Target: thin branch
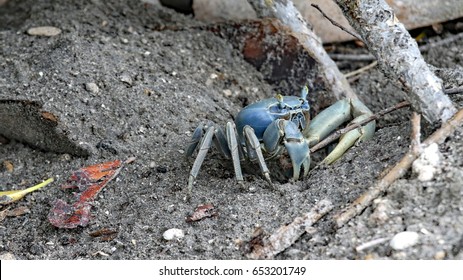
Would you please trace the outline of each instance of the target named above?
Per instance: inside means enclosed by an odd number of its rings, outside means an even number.
[[[434,42],[430,42],[426,44],[419,47],[420,53],[424,53],[428,51],[433,48],[444,46],[453,42],[463,39],[463,32],[462,32],[444,39]],[[332,59],[337,60],[362,61],[369,61],[376,60],[376,58],[371,54],[345,54],[331,53],[333,54],[329,54]]]
[[[420,138],[421,136],[421,124],[420,126],[421,119],[421,115],[415,112],[413,112],[411,122],[412,127],[411,140],[411,145],[410,149],[414,154],[418,154],[422,152],[422,147]]]
[[[263,245],[261,246],[254,247],[252,251],[248,256],[249,258],[256,259],[270,259],[272,258],[289,247],[305,233],[307,228],[309,228],[333,209],[333,205],[331,201],[327,200],[319,200],[309,212],[300,217],[296,217],[292,223],[282,226],[267,238],[263,240]]]
[[[373,62],[365,66],[351,72],[345,74],[344,76],[347,78],[354,76],[358,74],[360,74],[376,66],[377,65],[377,61],[373,61]]]
[[[374,56],[370,54],[347,54],[333,53],[329,53],[330,57],[335,60],[339,60],[358,61],[364,61],[368,62],[369,61],[376,60]]]
[[[348,126],[333,133],[322,141],[315,145],[310,149],[311,153],[312,153],[326,146],[337,139],[344,134],[354,129],[358,128],[371,121],[378,119],[384,115],[401,108],[409,106],[411,104],[407,101],[403,101],[395,105],[382,110],[359,122]]]
[[[393,182],[405,175],[407,171],[415,160],[419,157],[419,154],[414,153],[411,149],[392,169],[369,190],[354,201],[351,205],[335,216],[335,220],[336,224],[339,228],[346,224],[349,220],[361,213],[364,209],[371,205],[372,202],[386,191]],[[449,136],[454,133],[455,129],[463,124],[463,109],[461,109],[439,129],[437,130],[423,142],[424,147],[434,143],[441,144]]]
[[[463,86],[459,87],[447,89],[444,89],[444,92],[447,94],[456,94],[463,93]]]
[[[390,238],[377,238],[379,239],[372,240],[360,245],[355,248],[357,252],[361,252],[362,251],[378,245],[386,242],[390,240]]]
[[[326,15],[322,9],[316,4],[311,3],[313,4],[310,5],[319,11],[319,12],[335,26],[339,28],[345,32],[349,34],[355,38],[360,41],[364,41],[358,35],[348,30],[338,23]]]
[[[459,40],[462,39],[463,39],[463,32],[462,32],[444,39],[434,42],[429,42],[426,44],[419,47],[419,49],[422,53],[425,52],[426,52],[433,48],[443,46]]]

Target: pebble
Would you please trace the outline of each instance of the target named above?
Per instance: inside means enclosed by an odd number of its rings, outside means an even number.
[[[27,30],[27,34],[31,35],[32,36],[46,36],[51,37],[59,35],[62,32],[61,29],[55,27],[49,26],[42,26],[40,27],[34,27]]]
[[[14,256],[13,254],[9,252],[4,252],[6,253],[2,253],[0,256],[0,260],[16,260],[15,254]]]
[[[443,260],[446,256],[446,255],[445,251],[439,251],[435,253],[434,258],[436,260]]]
[[[86,83],[85,85],[85,89],[89,92],[96,94],[99,93],[99,88],[97,84],[96,83],[90,82],[91,83]]]
[[[395,250],[403,250],[409,247],[413,246],[417,244],[419,240],[419,235],[417,232],[409,231],[405,231],[397,234],[392,238],[390,242],[390,246]]]
[[[120,82],[121,81],[125,83],[130,86],[132,85],[133,81],[131,77],[127,74],[122,74],[120,78]]]
[[[172,228],[167,230],[163,233],[163,238],[166,240],[170,241],[171,240],[176,239],[178,240],[183,238],[184,236],[184,231],[180,229],[176,228]]]
[[[423,181],[429,181],[433,179],[435,175],[440,171],[441,167],[441,160],[442,156],[439,150],[437,143],[432,143],[424,149],[419,158],[413,162],[412,167],[413,172],[418,175],[418,180]]]
[[[232,91],[230,89],[226,89],[222,91],[224,92],[222,93],[226,96],[224,97],[231,97],[232,95]]]

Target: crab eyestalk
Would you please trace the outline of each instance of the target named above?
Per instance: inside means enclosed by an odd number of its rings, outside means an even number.
[[[284,97],[280,94],[276,94],[275,98],[277,99],[278,103],[278,105],[279,109],[283,109],[284,108],[284,104],[283,101]]]
[[[303,100],[307,100],[308,92],[308,87],[306,86],[305,85],[301,91],[301,97]]]

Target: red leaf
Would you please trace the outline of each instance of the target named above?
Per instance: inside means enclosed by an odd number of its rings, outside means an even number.
[[[116,177],[124,165],[119,159],[114,161],[92,165],[78,170],[73,173],[66,184],[61,187],[62,189],[71,188],[76,188],[80,191],[74,196],[78,199],[71,205],[62,200],[57,200],[54,205],[48,216],[50,223],[56,227],[63,228],[75,228],[78,226],[86,226],[89,222],[91,218],[90,212],[92,202],[103,187],[105,187],[109,181]],[[133,158],[124,162],[125,163],[133,162]]]

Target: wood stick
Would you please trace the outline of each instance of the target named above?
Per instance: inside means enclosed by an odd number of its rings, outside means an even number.
[[[358,74],[360,74],[376,66],[377,65],[377,61],[373,61],[373,62],[365,66],[351,72],[345,74],[345,77],[348,78],[354,76]]]
[[[253,259],[271,259],[292,245],[306,232],[306,228],[310,227],[333,209],[333,205],[331,201],[327,200],[319,200],[309,212],[300,217],[296,217],[292,223],[282,226],[267,238],[263,240],[263,246],[255,248],[248,256]]]
[[[335,26],[339,28],[345,32],[349,34],[358,40],[362,41],[362,39],[356,34],[343,27],[343,26],[332,19],[326,15],[324,11],[316,4],[311,3],[313,4],[310,5],[319,11],[319,12]]]

